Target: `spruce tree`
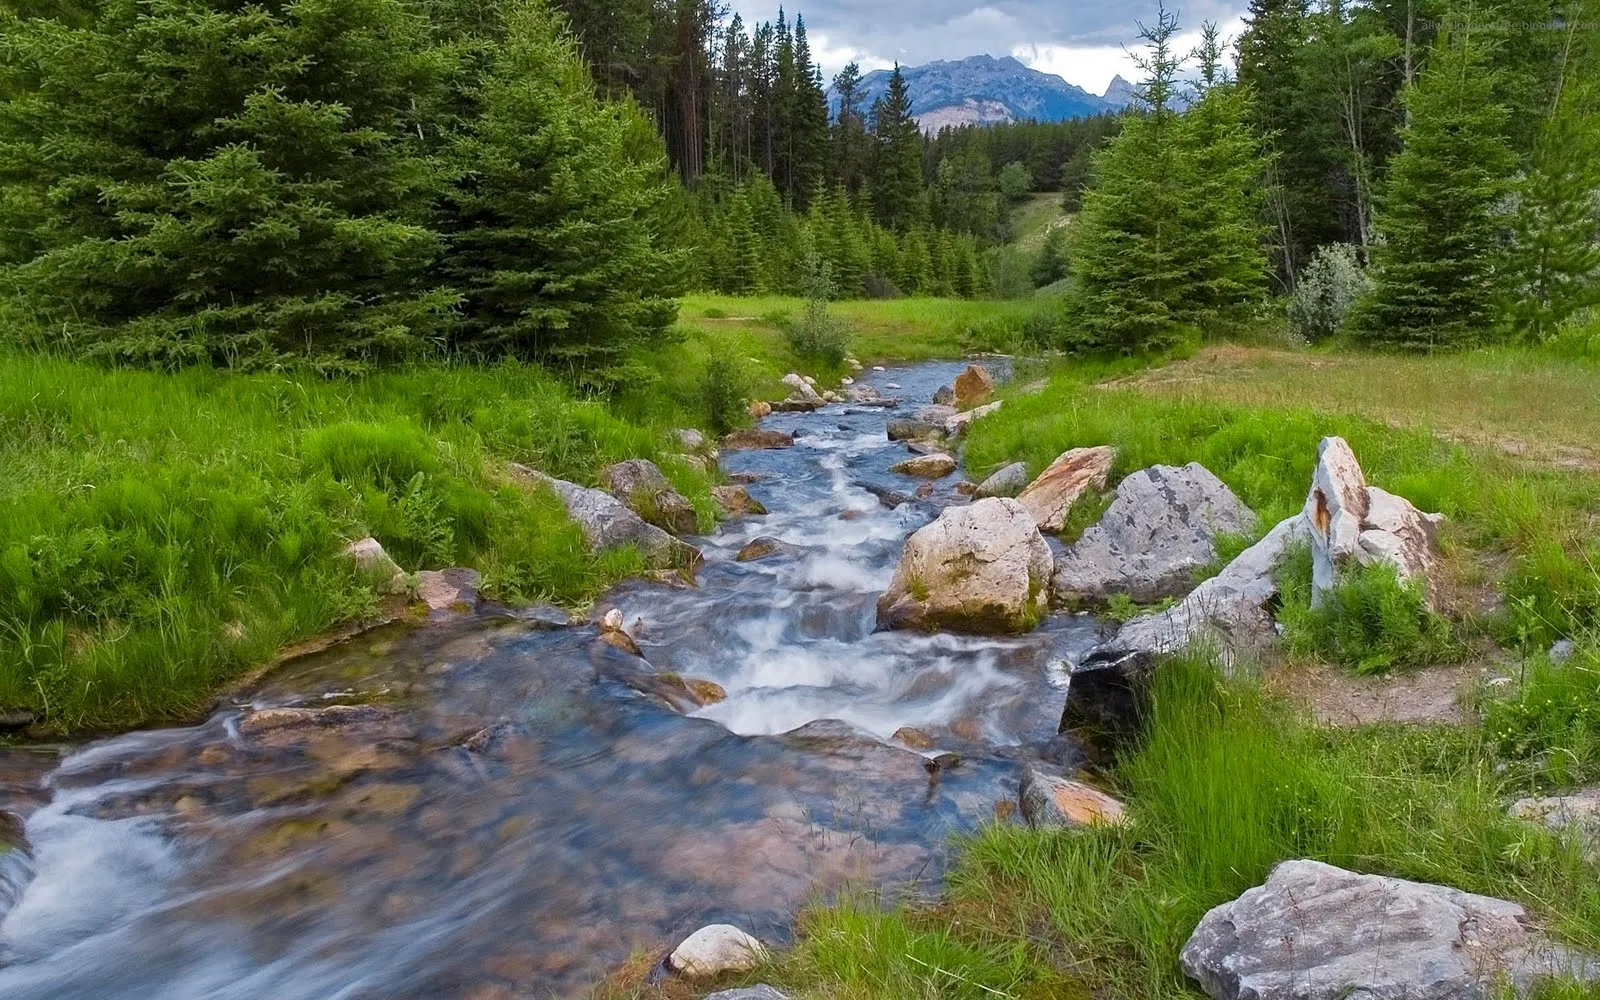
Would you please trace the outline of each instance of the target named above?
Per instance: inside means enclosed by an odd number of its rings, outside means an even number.
[[[1264,298],[1269,265],[1264,251],[1263,190],[1270,166],[1261,140],[1250,124],[1252,98],[1247,88],[1223,79],[1220,68],[1221,47],[1214,22],[1203,27],[1203,44],[1197,52],[1201,69],[1200,97],[1179,120],[1178,141],[1181,150],[1182,186],[1178,216],[1186,249],[1182,254],[1187,290],[1175,304],[1174,317],[1186,322],[1208,325],[1239,316],[1242,310]]]
[[[1582,309],[1600,304],[1600,207],[1596,207],[1600,183],[1600,37],[1600,32],[1584,26],[1600,22],[1600,3],[1593,0],[1572,12],[1552,109],[1544,117],[1531,156],[1531,165],[1517,185],[1507,320],[1520,337],[1533,342],[1548,341],[1558,335],[1563,322]]]
[[[511,0],[507,7],[506,34],[478,97],[481,110],[453,146],[462,176],[450,194],[443,219],[451,242],[443,276],[464,294],[467,319],[455,342],[472,351],[530,356],[599,386],[609,386],[639,374],[626,363],[631,350],[663,342],[676,315],[673,254],[659,246],[655,225],[669,192],[665,156],[651,124],[627,101],[613,105],[597,99],[590,76],[560,19],[537,0]]]
[[[1119,135],[1094,157],[1095,184],[1085,192],[1082,210],[1071,229],[1069,257],[1075,288],[1069,307],[1074,327],[1073,346],[1083,350],[1133,353],[1170,346],[1178,336],[1175,319],[1186,310],[1186,252],[1189,248],[1181,233],[1183,166],[1180,147],[1180,122],[1170,103],[1178,64],[1170,45],[1177,26],[1174,14],[1162,8],[1154,25],[1140,27],[1150,52],[1143,61],[1148,77],[1138,94],[1142,113],[1130,116]]]
[[[1517,159],[1505,138],[1506,110],[1494,101],[1495,81],[1470,24],[1440,35],[1426,70],[1404,96],[1410,122],[1402,131],[1404,150],[1393,158],[1375,222],[1377,238],[1370,251],[1372,287],[1353,317],[1355,332],[1368,342],[1427,349],[1468,345],[1482,340],[1492,328],[1505,276],[1501,209]]]
[[[872,111],[873,139],[874,143],[871,182],[872,198],[879,222],[892,229],[904,231],[926,218],[923,173],[923,137],[911,111],[909,92],[900,68],[896,66],[884,97],[875,102]]]
[[[0,223],[8,281],[24,306],[73,347],[158,365],[310,363],[335,370],[434,348],[452,329],[456,296],[425,280],[441,245],[426,216],[444,181],[433,143],[455,70],[448,50],[436,47],[418,7],[404,0],[306,0],[290,5],[242,5],[224,0],[106,0],[81,27],[50,19],[13,22],[7,29],[0,64],[11,99],[0,104]]]

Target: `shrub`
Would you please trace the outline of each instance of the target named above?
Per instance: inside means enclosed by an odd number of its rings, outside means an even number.
[[[1351,308],[1367,292],[1368,278],[1361,265],[1358,248],[1347,244],[1331,244],[1320,248],[1302,273],[1290,298],[1288,312],[1291,331],[1308,342],[1315,343],[1328,339],[1339,333]]]
[[[704,410],[707,427],[720,437],[742,424],[745,418],[745,400],[749,396],[751,379],[743,366],[736,357],[713,355],[707,359],[704,369],[698,381],[699,397]]]
[[[1007,164],[1000,170],[997,181],[1000,192],[1007,201],[1015,203],[1025,198],[1033,190],[1034,180],[1032,173],[1026,165],[1020,162],[1012,162]]]
[[[1282,572],[1283,604],[1279,617],[1291,648],[1297,653],[1319,655],[1362,674],[1376,674],[1446,662],[1461,650],[1449,621],[1429,608],[1420,584],[1402,582],[1392,566],[1376,565],[1345,570],[1339,583],[1318,608],[1310,607],[1311,552],[1304,548],[1286,563]]]
[[[801,358],[833,365],[841,363],[847,353],[848,332],[844,322],[830,313],[827,304],[836,293],[831,266],[813,251],[807,254],[802,266],[802,289],[806,301],[802,316],[785,324],[785,331],[790,347]]]

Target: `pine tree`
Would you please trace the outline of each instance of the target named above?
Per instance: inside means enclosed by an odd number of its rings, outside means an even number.
[[[1120,134],[1094,157],[1095,184],[1086,191],[1082,211],[1071,229],[1070,268],[1077,285],[1069,305],[1074,318],[1075,346],[1085,350],[1133,353],[1169,346],[1178,336],[1175,320],[1187,308],[1182,298],[1187,290],[1184,253],[1188,247],[1181,235],[1181,181],[1180,122],[1170,103],[1178,66],[1170,44],[1178,24],[1173,14],[1162,8],[1154,25],[1140,27],[1150,52],[1142,62],[1149,76],[1138,96],[1144,113],[1128,117]]]
[[[1262,190],[1270,168],[1260,137],[1250,128],[1251,98],[1247,88],[1223,80],[1220,67],[1221,47],[1216,24],[1209,22],[1203,26],[1201,47],[1197,52],[1201,70],[1200,97],[1179,120],[1178,135],[1183,171],[1179,220],[1186,249],[1182,255],[1187,289],[1173,314],[1183,322],[1211,325],[1238,316],[1242,309],[1264,298],[1269,264],[1263,249],[1266,233],[1261,221],[1263,205]]]
[[[445,222],[451,236],[444,274],[465,296],[468,319],[456,342],[470,350],[535,357],[593,384],[608,386],[635,376],[626,359],[634,348],[664,343],[676,312],[669,276],[675,272],[671,254],[659,247],[653,222],[670,189],[665,179],[666,161],[651,124],[629,104],[611,105],[596,99],[591,79],[561,21],[538,0],[510,0],[505,37],[480,94],[481,114],[457,140],[454,151],[464,175],[449,197]]]
[[[833,128],[834,172],[836,182],[852,194],[860,190],[865,181],[868,155],[868,142],[865,118],[862,107],[861,76],[859,66],[852,61],[833,79],[833,91],[839,105]]]
[[[51,20],[24,20],[7,25],[2,69],[13,97],[0,105],[0,225],[9,280],[25,306],[80,348],[147,363],[272,365],[302,359],[329,369],[432,349],[453,327],[455,296],[423,280],[441,246],[425,215],[443,181],[426,131],[442,117],[455,67],[447,51],[434,46],[427,23],[406,0],[306,0],[290,5],[243,5],[217,0],[105,0],[82,26]]]
[[[1392,160],[1375,227],[1378,238],[1371,249],[1372,291],[1359,305],[1353,321],[1357,332],[1366,341],[1430,349],[1471,344],[1482,339],[1493,325],[1504,280],[1501,205],[1509,189],[1516,158],[1505,138],[1506,110],[1493,100],[1495,81],[1469,23],[1458,30],[1442,33],[1423,74],[1404,96],[1410,124],[1402,130],[1405,148]]]
[[[723,248],[724,254],[719,281],[719,289],[727,294],[746,295],[758,293],[761,287],[761,263],[758,241],[749,202],[745,191],[741,186],[730,198],[724,222]]]
[[[909,295],[932,295],[936,280],[933,271],[926,230],[919,227],[911,230],[902,240],[901,256],[901,290]]]
[[[1600,23],[1600,4],[1591,0],[1587,9],[1572,10],[1552,109],[1545,115],[1531,157],[1531,166],[1516,187],[1517,209],[1514,216],[1510,298],[1506,308],[1509,325],[1523,338],[1537,343],[1555,338],[1564,322],[1579,310],[1600,304],[1600,209],[1596,203],[1600,185],[1600,42],[1596,32],[1579,26]]]
[[[909,92],[902,73],[897,65],[884,97],[875,102],[872,113],[874,147],[871,180],[872,198],[879,222],[896,231],[904,231],[926,218],[923,173],[923,137],[911,111]]]

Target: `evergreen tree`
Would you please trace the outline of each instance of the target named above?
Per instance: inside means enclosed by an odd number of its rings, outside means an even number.
[[[1237,316],[1241,309],[1264,298],[1269,266],[1262,245],[1266,234],[1261,222],[1263,182],[1270,168],[1260,139],[1249,125],[1251,101],[1248,89],[1223,80],[1220,65],[1221,48],[1215,23],[1204,24],[1202,44],[1197,53],[1201,71],[1200,98],[1180,119],[1177,140],[1182,152],[1183,188],[1179,216],[1185,248],[1182,257],[1188,287],[1174,314],[1183,321],[1207,324]]]
[[[1047,231],[1032,268],[1032,281],[1035,288],[1048,286],[1064,279],[1068,274],[1067,227],[1062,225],[1055,225]]]
[[[1553,108],[1545,115],[1532,154],[1530,167],[1517,186],[1511,263],[1512,285],[1507,310],[1509,323],[1520,336],[1538,343],[1555,337],[1564,321],[1582,309],[1600,304],[1600,137],[1600,33],[1583,25],[1600,23],[1600,3],[1592,1],[1569,12],[1566,46],[1562,51]]]
[[[1149,77],[1138,94],[1143,114],[1130,116],[1119,135],[1094,157],[1095,184],[1086,191],[1082,211],[1071,230],[1070,269],[1076,285],[1069,307],[1075,322],[1075,346],[1088,350],[1131,353],[1168,346],[1176,337],[1175,317],[1184,312],[1186,242],[1181,238],[1181,202],[1180,121],[1170,105],[1178,64],[1170,45],[1177,26],[1174,14],[1162,8],[1154,25],[1140,27],[1150,53],[1141,63]]]
[[[720,290],[728,294],[741,295],[757,294],[761,289],[761,266],[759,246],[749,201],[742,186],[732,195],[724,224],[723,246],[724,250],[719,283]]]
[[[1516,158],[1505,138],[1506,110],[1494,101],[1495,81],[1486,64],[1482,47],[1469,24],[1440,36],[1426,69],[1404,97],[1410,123],[1403,129],[1404,149],[1392,160],[1375,227],[1378,237],[1371,250],[1372,291],[1359,305],[1353,321],[1358,334],[1366,341],[1429,348],[1470,344],[1482,338],[1493,324],[1499,293],[1504,286],[1501,204],[1509,189]]]
[[[937,169],[932,204],[934,222],[940,227],[987,238],[995,238],[1000,219],[1000,208],[992,165],[985,154],[977,147],[969,147],[940,162]]]
[[[451,247],[443,274],[465,295],[467,320],[456,342],[470,349],[535,357],[597,385],[609,385],[637,375],[626,363],[630,350],[662,343],[675,316],[672,255],[658,245],[654,223],[670,189],[665,179],[666,162],[651,125],[628,103],[613,106],[596,99],[592,81],[562,23],[538,0],[509,0],[504,41],[480,93],[481,113],[455,143],[454,154],[464,174],[447,201],[445,220]]]
[[[868,156],[868,141],[865,118],[862,110],[861,75],[859,66],[852,61],[833,79],[833,90],[838,103],[838,111],[833,128],[834,168],[836,182],[852,194],[860,190],[865,181]]]
[[[872,197],[879,222],[892,229],[903,231],[923,220],[926,215],[923,172],[923,139],[920,129],[912,115],[908,88],[900,69],[896,66],[884,97],[875,102],[872,112],[873,139],[874,143],[871,182]]]
[[[0,226],[9,281],[25,306],[80,348],[157,364],[216,363],[267,365],[298,357],[331,368],[433,348],[453,326],[455,295],[429,287],[424,276],[441,247],[425,216],[443,181],[428,135],[446,106],[454,65],[447,50],[435,47],[426,22],[406,0],[306,0],[290,5],[241,5],[221,0],[105,0],[90,21],[22,20],[8,25],[0,67],[12,98],[0,104]]]

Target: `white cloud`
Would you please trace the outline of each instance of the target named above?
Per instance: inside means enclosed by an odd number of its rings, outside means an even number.
[[[1137,85],[1144,76],[1133,56],[1142,53],[1142,39],[1125,46],[1080,46],[1053,44],[1017,46],[1012,54],[1031,68],[1061,76],[1069,82],[1095,94],[1104,94],[1113,77],[1120,75]],[[1200,44],[1201,32],[1197,29],[1179,33],[1172,40],[1173,51],[1186,59],[1180,75],[1192,76],[1195,68],[1187,56]],[[1244,30],[1243,17],[1237,15],[1219,24],[1220,34],[1224,40],[1235,41]],[[1227,62],[1232,63],[1232,50],[1230,46]]]
[[[850,62],[857,62],[863,74],[879,69],[891,69],[895,60],[881,57],[871,52],[845,44],[835,45],[826,33],[808,33],[813,57],[823,71],[825,85],[831,83],[832,78]]]

